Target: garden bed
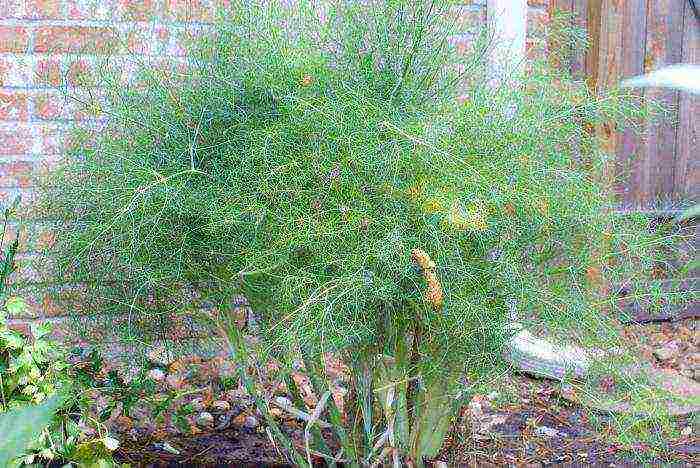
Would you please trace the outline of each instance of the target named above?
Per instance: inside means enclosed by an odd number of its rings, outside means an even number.
[[[192,356],[179,359],[167,365],[152,362],[144,368],[119,368],[83,350],[72,357],[79,377],[91,387],[94,415],[121,444],[114,457],[119,461],[140,466],[175,466],[179,464],[257,466],[286,466],[282,451],[273,442],[259,413],[255,410],[253,399],[239,386],[229,363],[222,357],[207,359]],[[652,424],[636,435],[636,443],[626,444],[624,433],[615,432],[615,415],[596,413],[562,398],[558,392],[558,384],[521,375],[504,375],[500,388],[507,390],[487,395],[475,395],[460,411],[439,458],[450,465],[471,464],[481,466],[538,463],[562,463],[625,466],[653,459],[692,466],[700,454],[700,445],[694,436],[697,432],[697,414],[674,419],[672,434]],[[672,323],[627,327],[627,336],[641,344],[643,359],[658,367],[686,373],[695,366],[700,338],[700,321],[686,320]],[[279,409],[272,412],[284,431],[303,452],[305,423]],[[674,357],[659,361],[658,350],[670,344],[677,350]],[[271,391],[275,398],[287,398],[283,386]],[[295,379],[304,390],[303,374],[297,374]],[[310,403],[315,396],[307,394]]]

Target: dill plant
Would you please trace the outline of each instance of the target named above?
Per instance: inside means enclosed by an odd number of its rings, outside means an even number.
[[[645,220],[616,216],[601,175],[607,161],[591,128],[601,123],[632,124],[645,115],[645,106],[617,90],[599,98],[547,63],[533,63],[520,88],[494,87],[487,83],[484,62],[490,39],[486,33],[475,34],[472,52],[460,51],[452,39],[459,31],[452,2],[383,0],[372,2],[328,2],[320,20],[313,4],[231,2],[212,34],[196,39],[190,61],[183,67],[157,67],[133,57],[136,73],[125,83],[122,64],[106,64],[100,72],[103,94],[72,99],[106,117],[100,132],[76,128],[74,149],[47,182],[42,200],[47,216],[57,220],[57,243],[50,253],[58,259],[57,279],[80,285],[96,309],[81,317],[117,331],[132,344],[160,338],[175,341],[182,336],[167,327],[207,305],[240,363],[261,363],[272,357],[282,365],[283,377],[297,405],[303,405],[290,374],[300,357],[323,404],[309,418],[306,448],[294,447],[269,415],[270,401],[252,382],[259,367],[240,365],[239,372],[290,458],[302,464],[312,461],[308,454],[321,452],[328,462],[371,463],[390,457],[419,464],[437,454],[465,388],[473,388],[504,369],[500,356],[517,303],[518,320],[534,330],[585,344],[608,344],[619,338],[614,323],[615,297],[600,293],[603,285],[639,281],[661,258],[657,246],[670,240],[653,238],[644,229]],[[250,341],[230,320],[236,294],[245,296],[260,319],[260,340]],[[343,412],[330,396],[325,360],[330,354],[348,366]],[[332,423],[332,434],[320,432],[315,424],[326,416]]]

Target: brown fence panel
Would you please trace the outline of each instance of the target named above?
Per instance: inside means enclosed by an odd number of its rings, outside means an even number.
[[[571,68],[575,75],[585,74],[591,84],[614,85],[608,80],[614,75],[623,78],[651,71],[674,63],[689,63],[700,64],[700,21],[695,17],[687,0],[554,0],[552,8],[573,13],[576,23],[587,28],[592,45],[587,54],[582,52],[572,59]],[[698,145],[698,122],[700,115],[700,98],[689,94],[659,89],[638,90],[667,107],[668,115],[658,121],[645,123],[641,129],[624,129],[617,135],[615,172],[616,180],[615,186],[622,208],[632,210],[672,210],[685,203],[700,200],[700,149]],[[618,27],[621,14],[623,23],[618,35],[610,36],[611,30]],[[605,67],[618,71],[611,74]],[[601,35],[605,36],[601,47]]]
[[[674,181],[675,195],[679,197],[688,194],[696,200],[700,199],[700,145],[698,128],[700,119],[700,96],[693,96],[687,93],[682,93],[680,99]],[[690,7],[686,7],[684,18],[682,62],[687,63],[700,64],[700,24]]]

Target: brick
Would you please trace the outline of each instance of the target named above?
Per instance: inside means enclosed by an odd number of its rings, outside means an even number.
[[[126,46],[128,51],[133,54],[146,55],[158,52],[163,52],[164,47],[162,44],[158,44],[154,39],[155,33],[150,27],[143,28],[137,27],[132,27],[124,34],[126,38]]]
[[[163,7],[164,9],[163,15],[167,19],[180,22],[209,22],[213,20],[213,6],[209,1],[203,0],[165,0]]]
[[[11,222],[6,226],[5,235],[5,242],[15,241],[13,239],[19,238],[19,246],[18,251],[22,253],[33,252],[39,252],[44,251],[55,244],[55,233],[50,224],[34,222],[32,223],[23,223],[21,227],[17,222]]]
[[[19,195],[20,197],[20,201],[18,210],[23,213],[30,212],[36,200],[36,193],[32,190],[26,190],[15,188],[6,188],[4,189],[0,188],[0,206],[6,206],[15,201]]]
[[[182,57],[187,56],[193,42],[205,34],[204,28],[198,25],[190,25],[180,28],[176,28],[171,31],[171,39],[167,45],[167,55],[169,56]]]
[[[61,64],[56,58],[48,58],[46,59],[41,59],[36,62],[34,71],[35,83],[39,85],[52,86],[59,86],[62,82]]]
[[[9,162],[0,162],[0,187],[12,187],[27,188],[34,185],[34,167],[33,163],[25,161],[11,161]]]
[[[527,27],[528,37],[536,37],[541,38],[545,37],[548,23],[550,18],[548,13],[542,10],[530,9],[527,15]]]
[[[0,87],[25,87],[32,83],[32,58],[22,54],[4,54],[0,56]]]
[[[0,120],[9,121],[26,121],[28,117],[27,97],[24,93],[10,92],[0,92]]]
[[[456,36],[450,39],[450,45],[455,48],[458,54],[467,54],[473,52],[474,43],[474,39],[472,35],[466,34],[461,34],[463,35]]]
[[[0,128],[0,155],[21,155],[28,154],[32,151],[33,137],[32,132],[30,132],[28,128]]]
[[[90,63],[84,59],[78,59],[69,64],[67,76],[67,81],[69,85],[74,86],[90,87],[95,85],[95,81],[94,72]]]
[[[65,132],[61,127],[49,125],[39,127],[37,133],[38,142],[37,143],[39,151],[43,154],[49,156],[56,156],[62,154],[65,149],[65,138],[66,140]]]
[[[37,19],[61,19],[64,17],[60,0],[26,0],[27,6],[24,18]]]
[[[25,11],[25,0],[2,0],[0,3],[0,19],[8,19],[23,18]]]
[[[28,51],[29,41],[29,32],[25,27],[15,26],[0,26],[0,52],[21,53]]]
[[[122,0],[123,19],[130,21],[149,21],[153,19],[157,12],[156,1],[152,0]]]
[[[118,1],[123,0],[66,0],[68,19],[75,20],[92,20],[107,21],[115,18],[116,13],[119,9]]]
[[[40,53],[89,53],[106,54],[114,51],[116,44],[116,34],[113,28],[99,27],[61,26],[46,26],[41,27],[36,30],[34,51]]]
[[[452,8],[451,13],[451,17],[460,32],[472,31],[482,26],[486,20],[486,8],[467,6],[457,6]]]
[[[63,100],[57,96],[49,94],[42,94],[34,98],[34,107],[35,117],[40,120],[55,120],[63,117],[65,106]]]

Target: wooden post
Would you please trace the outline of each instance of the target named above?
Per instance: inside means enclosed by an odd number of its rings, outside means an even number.
[[[591,45],[587,59],[590,79],[589,84],[592,90],[599,94],[610,88],[617,86],[622,77],[623,62],[622,57],[623,31],[625,27],[625,2],[620,2],[616,0],[592,0],[589,4],[588,24],[591,31]],[[604,176],[607,188],[612,191],[614,176],[614,159],[616,155],[619,137],[611,124],[605,123],[597,129],[607,160]]]
[[[700,163],[699,159],[700,135],[700,96],[682,93],[680,97],[679,108],[679,123],[677,137],[675,182],[675,195],[681,199],[700,200]],[[700,24],[695,17],[692,9],[686,4],[682,45],[683,55],[680,61],[683,63],[700,64]],[[696,236],[696,244],[700,248],[700,236]],[[700,268],[697,268],[697,275],[700,276]],[[696,232],[700,233],[700,224]]]
[[[589,47],[586,56],[586,66],[585,64],[588,85],[593,92],[597,91],[598,74],[600,55],[601,27],[603,0],[591,0],[588,2],[587,15],[587,22],[589,41]]]
[[[513,84],[522,71],[526,56],[527,4],[527,0],[488,0],[487,7],[487,14],[489,25],[494,31],[494,43],[491,54],[491,77],[494,84]]]
[[[620,72],[622,78],[637,76],[644,73],[644,46],[646,42],[647,20],[646,9],[648,4],[647,0],[626,0],[624,7],[624,17],[625,29],[622,39],[622,60]],[[634,169],[640,159],[638,153],[643,149],[637,132],[633,129],[628,128],[621,130],[617,144],[617,156],[615,172],[617,176],[615,191],[618,195],[621,209],[626,210],[632,208],[634,204],[634,186],[643,186],[639,179],[639,171]],[[638,95],[644,95],[644,89],[633,90]]]

